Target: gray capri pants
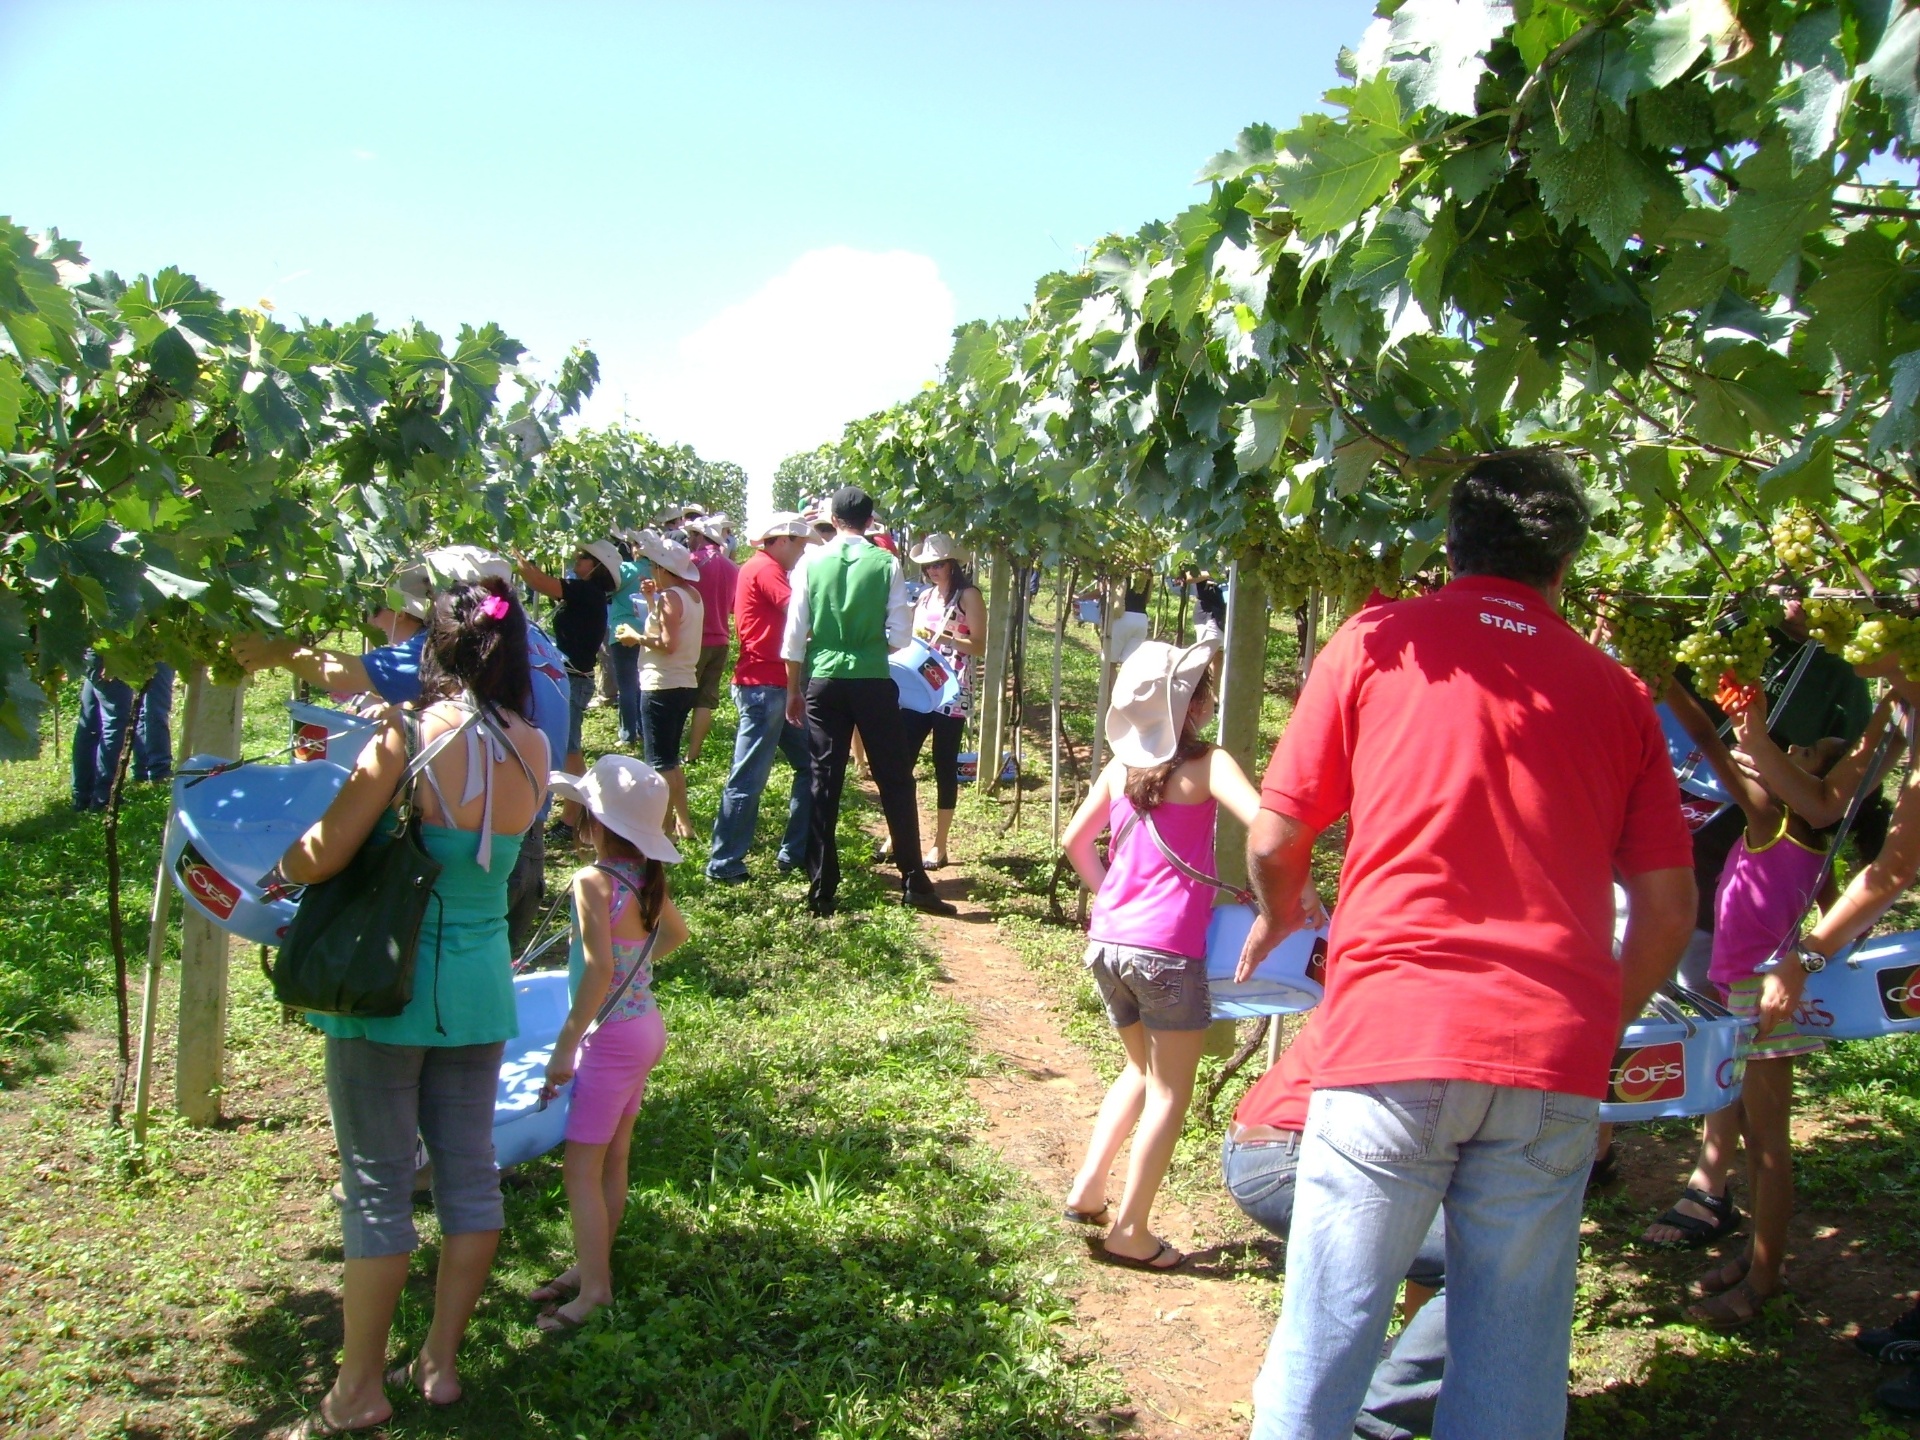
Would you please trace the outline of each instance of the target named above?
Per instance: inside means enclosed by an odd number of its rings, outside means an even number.
[[[504,1211],[492,1137],[493,1112],[504,1042],[454,1047],[396,1046],[359,1038],[327,1038],[326,1080],[346,1199],[342,1214],[344,1254],[350,1260],[411,1253],[419,1243],[412,1216],[416,1132],[424,1139],[433,1167],[433,1200],[443,1236],[503,1229]]]

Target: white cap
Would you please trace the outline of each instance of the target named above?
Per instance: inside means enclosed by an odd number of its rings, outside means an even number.
[[[577,802],[614,833],[631,842],[646,857],[674,864],[682,855],[663,832],[670,797],[666,780],[652,767],[628,756],[608,754],[601,756],[585,774],[577,777],[560,771],[550,774],[550,789],[555,796]]]

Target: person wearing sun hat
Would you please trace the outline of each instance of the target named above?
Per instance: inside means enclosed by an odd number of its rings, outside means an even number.
[[[986,628],[985,603],[966,566],[963,549],[948,535],[937,533],[926,536],[909,556],[929,583],[915,600],[914,634],[935,652],[958,681],[955,699],[928,713],[901,710],[911,764],[916,764],[922,746],[931,735],[936,797],[934,848],[925,857],[928,870],[943,868],[949,861],[949,837],[958,794],[958,757],[966,722],[972,708],[976,667],[985,650]]]
[[[616,631],[616,639],[639,650],[643,753],[648,763],[666,779],[671,797],[672,828],[678,840],[694,838],[681,757],[685,726],[698,698],[698,665],[704,621],[704,603],[697,586],[700,570],[685,546],[650,531],[641,537],[640,552],[653,568],[653,576],[642,583],[642,591],[650,603],[646,629]]]
[[[568,734],[563,769],[577,775],[585,769],[581,732],[586,711],[593,698],[594,675],[600,649],[607,636],[610,601],[619,587],[622,557],[610,538],[584,542],[577,551],[571,574],[559,578],[549,574],[521,555],[516,556],[520,577],[536,592],[558,602],[554,617],[554,637],[566,661],[570,705]],[[572,806],[563,806],[565,824],[572,824]]]
[[[1107,1095],[1066,1201],[1066,1216],[1077,1223],[1108,1226],[1099,1257],[1113,1263],[1163,1271],[1181,1264],[1184,1256],[1149,1228],[1151,1208],[1181,1130],[1211,1014],[1206,968],[1207,933],[1217,887],[1201,878],[1214,873],[1214,829],[1221,805],[1246,825],[1259,814],[1259,796],[1232,756],[1200,737],[1215,709],[1210,670],[1212,646],[1178,647],[1152,640],[1141,644],[1118,671],[1104,728],[1114,754],[1062,835],[1062,849],[1094,897],[1085,961],[1125,1050],[1125,1064]],[[1121,1203],[1111,1207],[1106,1196],[1109,1173],[1130,1133],[1133,1141]],[[1095,847],[1100,832],[1111,829],[1112,839],[1104,863]]]
[[[726,515],[715,514],[688,521],[688,535],[698,573],[696,585],[704,606],[704,619],[696,670],[696,695],[687,740],[686,763],[697,763],[717,706],[731,641],[730,621],[733,614],[739,570],[723,548]]]
[[[668,784],[653,767],[627,756],[606,754],[580,777],[554,774],[551,787],[580,809],[580,840],[592,848],[594,861],[573,876],[574,929],[569,961],[571,1010],[553,1045],[542,1095],[551,1099],[571,1080],[563,1173],[575,1240],[576,1263],[528,1297],[543,1307],[535,1324],[545,1333],[562,1334],[578,1329],[597,1308],[613,1300],[610,1254],[624,1209],[631,1135],[651,1071],[665,1052],[668,1036],[652,987],[654,967],[687,938],[688,928],[668,893],[666,867],[682,857],[663,831],[671,800]]]
[[[776,512],[753,537],[758,548],[739,573],[734,610],[739,647],[733,678],[733,696],[738,714],[733,763],[716,814],[707,869],[708,878],[726,884],[745,883],[750,877],[746,862],[776,752],[786,756],[793,769],[786,826],[775,864],[786,874],[804,864],[811,811],[811,765],[806,728],[788,723],[785,714],[787,668],[779,653],[791,591],[789,573],[808,548],[811,527],[795,512]]]

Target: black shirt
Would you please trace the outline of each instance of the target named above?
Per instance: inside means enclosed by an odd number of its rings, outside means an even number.
[[[592,674],[599,651],[607,636],[610,597],[596,578],[589,580],[570,575],[561,578],[562,593],[554,619],[553,636],[571,671],[580,674]]]
[[[1226,620],[1226,600],[1224,587],[1213,581],[1199,580],[1195,588],[1197,612],[1212,619],[1223,627]]]

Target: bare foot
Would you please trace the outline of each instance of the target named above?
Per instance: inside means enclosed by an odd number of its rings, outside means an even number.
[[[544,1304],[569,1301],[577,1294],[580,1286],[578,1267],[570,1267],[561,1274],[531,1292],[528,1297],[531,1301]]]
[[[386,1386],[392,1389],[413,1389],[436,1408],[456,1404],[462,1397],[463,1391],[456,1374],[450,1371],[442,1372],[422,1354],[410,1362],[387,1371],[384,1378]]]
[[[362,1407],[332,1406],[333,1396],[331,1390],[320,1405],[293,1424],[271,1432],[268,1440],[314,1440],[318,1437],[371,1430],[386,1424],[392,1417],[392,1407],[383,1399]]]

